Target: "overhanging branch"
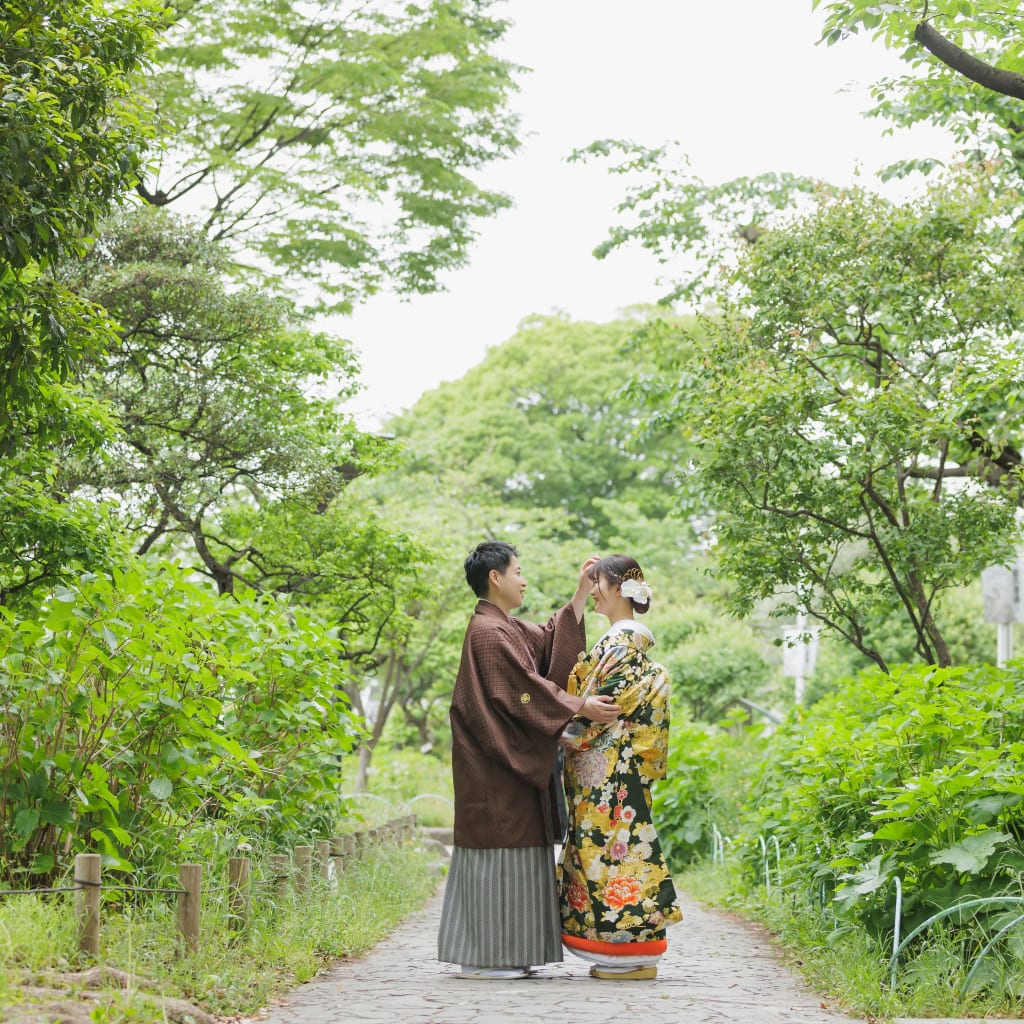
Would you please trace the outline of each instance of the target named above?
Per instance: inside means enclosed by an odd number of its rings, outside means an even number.
[[[992,91],[1018,99],[1024,100],[1024,75],[995,67],[973,56],[946,38],[927,22],[922,21],[915,27],[914,38],[944,64],[970,80]]]

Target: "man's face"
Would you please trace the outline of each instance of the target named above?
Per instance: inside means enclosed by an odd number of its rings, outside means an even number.
[[[490,590],[489,599],[507,613],[523,604],[523,596],[527,585],[517,558],[513,555],[503,574],[493,569],[490,578]]]

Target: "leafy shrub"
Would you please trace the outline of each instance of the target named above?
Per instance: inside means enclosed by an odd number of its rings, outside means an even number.
[[[108,866],[126,869],[159,864],[169,851],[192,847],[209,853],[258,834],[273,842],[290,842],[313,833],[326,834],[344,809],[330,766],[352,747],[359,728],[342,697],[343,674],[329,630],[302,611],[274,601],[233,601],[212,596],[171,565],[153,570],[141,565],[110,575],[83,574],[74,586],[59,586],[35,619],[22,619],[0,608],[0,870],[9,880],[29,872],[40,882],[59,874],[71,853],[99,849]]]
[[[795,713],[772,740],[756,785],[747,846],[752,871],[760,867],[753,833],[771,834],[779,841],[790,882],[802,880],[832,902],[837,914],[880,936],[892,928],[895,899],[893,879],[898,876],[903,886],[903,934],[922,920],[967,898],[1020,892],[1024,868],[1020,811],[1024,789],[1024,674],[1019,664],[1010,667],[902,668],[890,674],[866,672],[804,713]],[[1003,907],[973,919],[987,932],[1004,913]]]
[[[705,624],[683,643],[669,652],[663,660],[672,680],[673,696],[677,701],[684,699],[693,718],[709,720],[739,696],[760,699],[772,680],[773,670],[764,657],[764,645],[749,629],[733,621],[713,620]]]
[[[760,727],[744,727],[734,720],[730,728],[687,720],[680,712],[673,712],[667,778],[654,786],[655,817],[661,842],[671,865],[680,866],[712,855],[715,829],[725,842],[741,832],[751,776],[757,771],[765,742]]]

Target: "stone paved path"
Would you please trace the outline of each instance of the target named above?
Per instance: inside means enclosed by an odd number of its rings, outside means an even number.
[[[859,1020],[826,1005],[775,959],[769,941],[755,929],[683,898],[684,922],[669,929],[669,951],[661,961],[658,978],[650,982],[611,982],[588,978],[588,964],[568,954],[565,963],[541,966],[533,977],[516,981],[469,981],[455,977],[456,968],[436,960],[436,937],[442,897],[440,893],[363,958],[343,963],[295,990],[263,1019],[270,1024],[344,1024],[349,1021],[415,1024],[515,1024],[533,1022],[576,1024],[605,1024],[622,1017],[650,1024],[663,1021],[675,1024],[840,1024]]]

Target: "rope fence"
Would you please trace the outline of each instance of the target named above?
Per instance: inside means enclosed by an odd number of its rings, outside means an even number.
[[[178,865],[178,887],[111,884],[102,881],[101,855],[90,853],[76,854],[71,886],[0,890],[0,897],[73,893],[78,932],[78,949],[95,957],[100,949],[100,913],[103,894],[117,891],[177,895],[177,932],[185,951],[194,951],[199,947],[202,897],[213,893],[227,893],[228,926],[236,930],[244,928],[250,917],[253,884],[251,859],[247,856],[230,857],[227,884],[203,887],[203,867],[200,863]],[[315,878],[322,884],[336,884],[346,862],[361,856],[383,842],[394,840],[403,842],[413,837],[416,822],[415,815],[404,815],[375,828],[317,840],[313,844],[295,846],[290,853],[271,854],[267,859],[268,874],[260,880],[269,885],[277,902],[286,899],[290,888],[299,897],[309,891]]]

